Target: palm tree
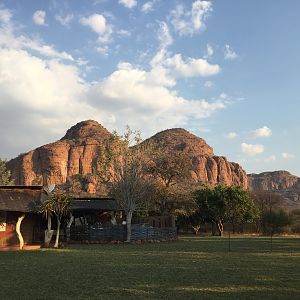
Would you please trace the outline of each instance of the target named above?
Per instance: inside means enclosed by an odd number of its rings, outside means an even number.
[[[58,248],[59,240],[60,229],[62,217],[67,214],[69,208],[72,202],[72,198],[67,194],[61,191],[57,190],[49,195],[48,199],[42,203],[40,211],[43,213],[46,218],[51,218],[52,215],[55,215],[57,219],[57,230],[55,243],[54,248]]]

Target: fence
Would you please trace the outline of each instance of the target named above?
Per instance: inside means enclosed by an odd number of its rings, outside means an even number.
[[[94,226],[88,225],[90,226],[79,226],[71,227],[70,236],[71,240],[76,241],[125,241],[127,236],[127,229],[126,225],[122,225]],[[171,240],[177,238],[177,232],[176,228],[159,228],[153,227],[148,224],[133,224],[131,234],[131,240],[135,241],[138,240]]]

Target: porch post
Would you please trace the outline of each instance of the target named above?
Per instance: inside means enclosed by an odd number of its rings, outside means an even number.
[[[25,213],[21,215],[18,219],[18,220],[16,224],[16,231],[19,241],[19,249],[22,250],[24,246],[24,240],[20,230],[21,226],[21,224],[23,220],[25,217]]]
[[[74,215],[73,217],[72,213],[70,213],[70,219],[67,225],[66,231],[66,235],[67,241],[68,242],[70,241],[71,231],[70,233],[70,228],[74,220]]]

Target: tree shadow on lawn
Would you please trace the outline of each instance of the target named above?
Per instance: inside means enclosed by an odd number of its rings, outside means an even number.
[[[300,298],[299,273],[300,257],[298,245],[294,240],[284,240],[279,242],[286,243],[283,250],[274,252],[261,250],[261,247],[251,248],[258,245],[253,239],[248,244],[249,251],[238,247],[239,243],[247,243],[247,239],[237,240],[233,252],[228,252],[226,238],[193,238],[189,240],[158,244],[126,245],[73,245],[65,249],[54,250],[44,249],[40,251],[16,252],[1,253],[0,264],[1,269],[0,278],[2,286],[0,293],[0,299],[34,299],[38,298],[63,299],[156,299],[160,298],[167,299],[292,299]],[[258,241],[266,242],[262,238]]]

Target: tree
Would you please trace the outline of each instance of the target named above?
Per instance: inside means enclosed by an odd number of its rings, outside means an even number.
[[[239,222],[249,222],[253,220],[257,217],[258,212],[248,192],[239,187],[226,187],[218,185],[213,188],[206,186],[194,192],[194,197],[197,207],[196,214],[200,214],[204,220],[214,223],[217,227],[219,232],[220,237],[223,233],[225,221],[230,221],[234,223]]]
[[[202,224],[205,222],[203,216],[200,214],[196,212],[192,213],[194,214],[189,215],[187,219],[188,221],[191,225],[194,231],[195,235],[197,235],[201,227],[201,223]]]
[[[61,223],[62,217],[67,214],[69,208],[72,202],[72,198],[67,194],[59,190],[52,192],[48,197],[48,199],[43,202],[41,206],[40,211],[44,214],[46,218],[50,217],[51,219],[52,215],[56,215],[57,223],[57,227],[56,238],[54,248],[58,248]]]
[[[226,202],[226,190],[223,186],[219,185],[213,188],[208,186],[204,186],[204,187],[194,192],[194,197],[197,207],[197,211],[196,213],[203,217],[206,221],[214,223],[217,227],[219,232],[219,236],[222,236],[224,227],[224,221],[226,218],[227,211]]]
[[[0,185],[13,185],[14,181],[12,180],[11,179],[11,173],[6,167],[6,160],[4,160],[0,159]]]
[[[266,191],[261,190],[252,192],[252,197],[254,200],[260,212],[259,224],[260,230],[264,234],[269,234],[271,230],[270,225],[270,217],[268,216],[271,216],[273,211],[278,211],[280,208],[281,203],[285,202],[284,201],[281,196],[270,191]]]
[[[115,133],[106,146],[101,148],[101,160],[99,163],[101,167],[99,171],[99,176],[102,182],[106,184],[109,194],[114,198],[115,198],[118,204],[124,211],[126,215],[127,235],[127,242],[130,242],[131,238],[131,226],[133,213],[138,210],[145,209],[149,203],[149,199],[152,193],[153,187],[152,181],[146,176],[147,172],[146,167],[149,160],[147,153],[152,150],[149,144],[141,144],[141,140],[140,133],[136,131],[132,131],[128,126],[125,133],[123,136],[119,136]],[[137,144],[139,146],[132,147]]]
[[[156,196],[154,200],[160,214],[164,215],[172,213],[176,209],[181,208],[190,198],[191,192],[188,188],[191,184],[186,182],[189,174],[190,166],[189,167],[190,158],[185,154],[178,152],[171,153],[165,152],[160,144],[155,144],[148,166],[148,172],[150,176],[152,176],[156,183]]]
[[[240,224],[254,222],[259,216],[259,211],[251,197],[250,193],[239,186],[226,187],[227,192],[228,204],[227,202],[228,207],[228,211],[227,216],[228,220],[230,221],[232,225],[233,233],[235,233],[235,228],[236,224]]]
[[[293,224],[293,219],[291,215],[290,215],[282,209],[278,209],[280,210],[273,210],[264,212],[264,216],[263,216],[266,222],[269,233],[273,234],[274,233],[278,233],[282,232],[283,227],[288,226]]]

